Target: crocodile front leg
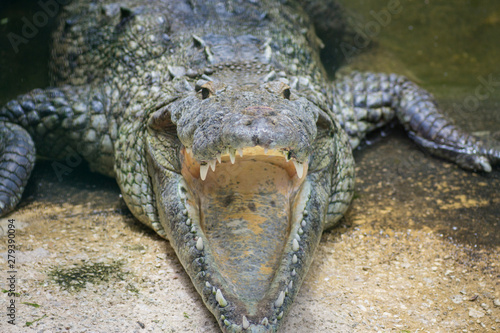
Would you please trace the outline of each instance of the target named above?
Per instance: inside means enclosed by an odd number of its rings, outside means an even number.
[[[428,92],[402,76],[370,73],[355,73],[341,79],[335,86],[333,90],[335,101],[333,105],[334,112],[339,116],[343,125],[351,139],[351,146],[356,147],[368,132],[387,123],[396,116],[413,140],[433,154],[453,162],[465,169],[490,172],[491,166],[500,163],[500,146],[486,143],[456,126],[439,108],[433,96]]]
[[[73,87],[66,86],[59,88],[36,89],[11,101],[0,109],[0,216],[4,215],[11,211],[19,201],[23,191],[34,165],[36,146],[36,155],[61,161],[53,164],[54,170],[60,177],[69,172],[83,159],[87,160],[95,170],[108,175],[114,175],[113,141],[116,136],[116,122],[107,112],[109,102],[100,89],[93,89],[89,86]]]

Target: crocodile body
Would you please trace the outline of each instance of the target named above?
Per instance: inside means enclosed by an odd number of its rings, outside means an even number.
[[[324,16],[315,2],[213,1],[81,1],[66,5],[55,35],[51,68],[53,87],[34,90],[13,100],[0,109],[0,216],[9,213],[19,201],[34,164],[35,155],[53,159],[55,171],[64,174],[74,158],[86,159],[93,170],[116,178],[128,207],[136,218],[170,241],[186,271],[209,309],[225,332],[269,332],[278,330],[304,279],[323,230],[334,226],[349,206],[354,189],[354,165],[351,149],[357,147],[367,133],[397,118],[416,142],[436,155],[454,162],[467,169],[487,171],[500,160],[500,151],[459,129],[440,112],[431,95],[403,77],[393,74],[354,73],[329,83],[319,57],[321,42],[314,33],[314,21]]]

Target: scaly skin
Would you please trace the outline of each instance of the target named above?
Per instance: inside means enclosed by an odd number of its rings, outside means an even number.
[[[350,204],[354,185],[354,165],[350,147],[356,147],[367,133],[397,117],[415,141],[435,154],[469,169],[488,171],[500,160],[500,150],[458,129],[439,110],[431,95],[403,77],[395,75],[355,73],[328,83],[317,52],[321,43],[316,37],[308,15],[294,1],[284,5],[275,2],[149,1],[130,0],[119,3],[81,0],[66,6],[56,35],[51,68],[55,87],[35,90],[12,101],[0,109],[0,217],[12,211],[20,198],[34,164],[35,146],[37,155],[60,160],[53,165],[58,173],[68,172],[68,162],[83,157],[94,170],[116,178],[128,207],[138,219],[169,240],[202,298],[225,332],[270,332],[278,330],[304,279],[323,230],[336,224]],[[313,19],[325,19],[318,2],[303,1]],[[323,30],[329,29],[329,24],[322,21],[316,25]]]

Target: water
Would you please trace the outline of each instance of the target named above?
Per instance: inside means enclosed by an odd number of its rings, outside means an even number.
[[[355,28],[355,34],[365,33],[372,42],[366,49],[361,49],[362,55],[348,63],[348,68],[366,71],[396,72],[405,75],[433,93],[451,116],[462,126],[472,131],[486,130],[498,131],[500,127],[500,68],[498,56],[500,52],[500,44],[496,42],[500,33],[500,3],[494,1],[482,0],[478,1],[462,0],[450,2],[443,0],[387,0],[353,1],[341,0]],[[482,86],[490,77],[497,83],[487,91]],[[391,14],[389,3],[399,3],[395,14]],[[475,95],[478,88],[480,99]]]
[[[356,28],[354,36],[369,32],[370,45],[358,44],[356,54],[350,57],[342,70],[364,70],[402,73],[433,93],[444,110],[454,118],[458,124],[470,131],[492,133],[500,130],[500,84],[484,88],[484,81],[500,82],[500,69],[498,58],[500,43],[496,42],[500,33],[500,4],[489,0],[469,1],[418,1],[400,0],[394,15],[389,12],[389,0],[352,1],[341,0],[352,23]],[[412,228],[428,227],[458,242],[496,248],[500,243],[500,236],[497,231],[500,213],[500,175],[498,168],[489,175],[469,173],[424,153],[397,129],[387,138],[378,139],[374,145],[356,153],[358,168],[357,198],[354,202],[354,212],[375,204],[380,210],[390,205],[398,218],[382,221],[386,226],[398,229],[408,228],[408,218],[413,222]],[[7,37],[7,33],[14,32],[21,36],[24,17],[30,20],[41,10],[37,1],[3,1],[0,5],[0,100],[1,104],[26,91],[47,86],[49,82],[47,65],[49,55],[50,33],[56,21],[50,18],[26,44],[20,44],[16,53]],[[28,187],[26,195],[31,202],[42,198],[49,202],[62,202],[73,195],[75,200],[92,201],[97,198],[100,206],[108,204],[117,206],[118,189],[111,182],[103,182],[101,177],[91,173],[84,167],[68,177],[69,186],[58,183],[49,164],[38,163],[43,167],[37,169],[33,177],[38,182]],[[111,191],[113,199],[106,201],[100,193]],[[351,213],[347,220],[356,218]]]

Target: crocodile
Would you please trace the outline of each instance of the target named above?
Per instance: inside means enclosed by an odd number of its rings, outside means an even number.
[[[348,208],[354,192],[354,162],[351,150],[358,147],[367,134],[397,119],[415,142],[433,154],[469,170],[488,172],[500,162],[500,150],[497,144],[487,143],[455,126],[440,110],[432,95],[403,76],[379,73],[351,73],[329,80],[318,53],[323,45],[314,29],[327,29],[334,25],[319,1],[239,1],[165,0],[139,1],[77,0],[60,9],[56,0],[47,2],[54,11],[61,10],[60,24],[55,32],[51,66],[53,86],[31,91],[9,102],[0,109],[0,217],[11,213],[19,201],[35,163],[35,156],[52,159],[55,172],[63,176],[78,159],[85,159],[94,171],[116,178],[125,202],[135,217],[169,241],[207,308],[213,313],[223,332],[275,332],[285,319],[310,265],[323,231],[336,225]]]

